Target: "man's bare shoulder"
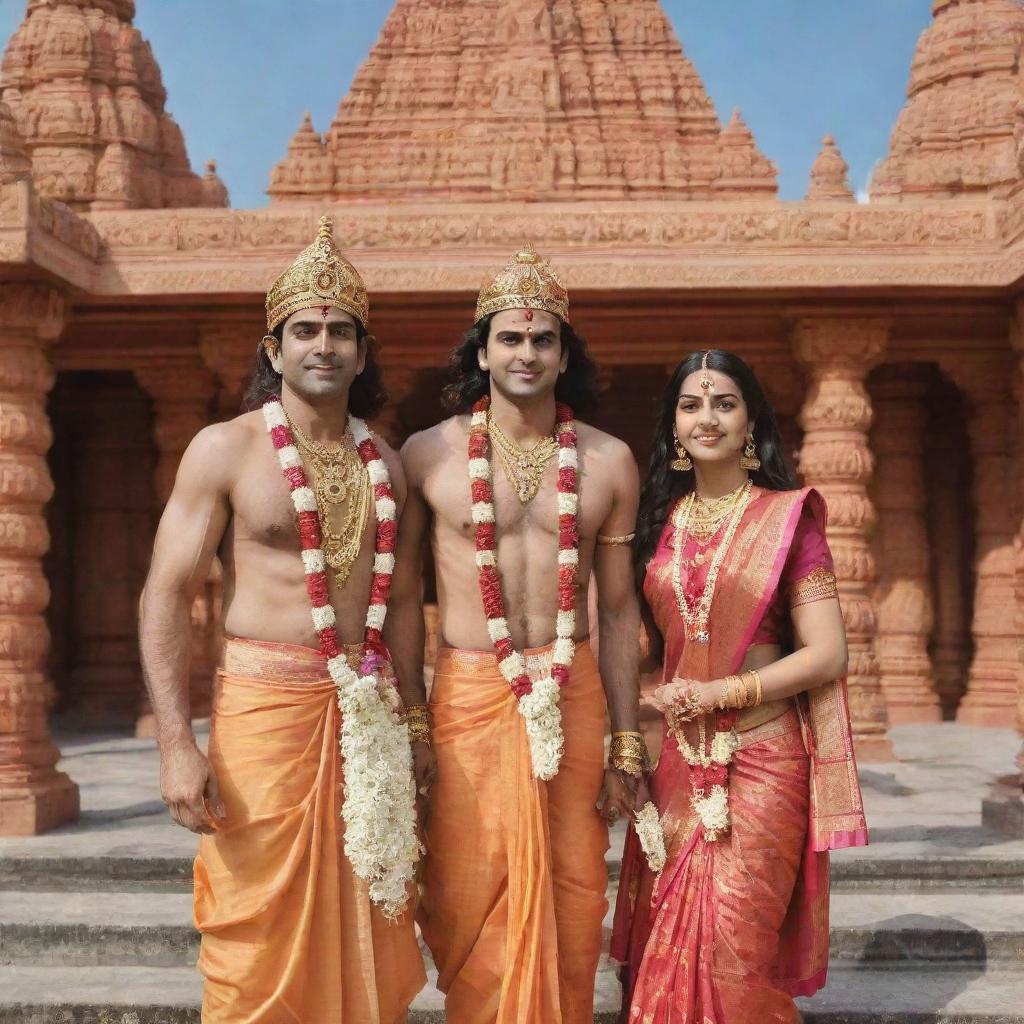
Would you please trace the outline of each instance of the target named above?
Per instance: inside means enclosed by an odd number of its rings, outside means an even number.
[[[469,424],[469,418],[466,414],[452,417],[424,430],[411,435],[402,447],[401,454],[408,479],[422,482],[430,469],[460,453],[464,453]]]
[[[599,461],[602,467],[636,470],[636,462],[630,447],[622,440],[589,424],[577,421],[577,447],[580,452]]]
[[[179,470],[179,480],[193,478],[202,479],[208,486],[229,487],[243,461],[266,429],[261,413],[257,411],[243,414],[230,420],[209,425],[196,434],[183,456]]]
[[[375,431],[371,431],[374,443],[388,470],[393,489],[398,497],[404,497],[406,476],[403,460],[395,449],[379,434]]]

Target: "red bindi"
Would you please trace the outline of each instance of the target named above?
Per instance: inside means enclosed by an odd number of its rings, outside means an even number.
[[[527,321],[532,321],[534,318],[534,311],[531,309],[525,309],[525,317]]]
[[[327,304],[321,307],[321,313],[323,320],[327,320],[330,308]]]

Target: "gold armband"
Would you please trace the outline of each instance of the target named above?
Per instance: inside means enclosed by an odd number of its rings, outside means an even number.
[[[427,704],[417,704],[406,707],[405,716],[411,743],[423,742],[429,746],[431,742],[431,734],[432,728],[430,712]]]
[[[615,536],[597,535],[597,545],[626,545],[631,543],[635,537],[635,533],[630,533],[625,535]]]
[[[609,756],[609,766],[614,769],[638,778],[642,776],[648,765],[648,755],[642,734],[634,731],[613,732]]]

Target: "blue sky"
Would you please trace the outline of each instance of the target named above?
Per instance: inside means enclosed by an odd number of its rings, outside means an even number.
[[[779,168],[782,198],[801,198],[823,134],[833,132],[849,164],[852,187],[862,189],[874,164],[886,154],[889,132],[902,105],[915,41],[930,21],[930,0],[662,0],[684,48],[700,73],[724,123],[733,107],[739,105],[760,146]],[[270,169],[282,157],[305,109],[310,110],[319,131],[327,127],[361,60],[371,47],[391,5],[385,0],[137,0],[137,25],[152,44],[168,91],[168,108],[182,125],[195,168],[214,156],[236,207],[263,206]],[[25,0],[0,0],[0,40],[6,41],[24,14]]]

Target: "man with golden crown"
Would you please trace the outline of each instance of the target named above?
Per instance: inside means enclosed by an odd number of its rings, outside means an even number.
[[[318,238],[272,286],[266,301],[268,333],[259,347],[247,414],[200,431],[185,453],[159,528],[141,607],[142,661],[157,723],[162,795],[177,823],[202,835],[195,865],[194,923],[203,936],[198,966],[206,979],[202,1016],[205,1024],[397,1023],[426,979],[408,901],[419,851],[408,724],[383,637],[405,481],[398,456],[364,426],[383,400],[368,324],[368,297],[360,276],[335,245],[329,220],[322,218]],[[225,644],[217,677],[208,754],[200,752],[191,728],[188,701],[191,601],[206,580],[214,555],[223,564]]]
[[[439,646],[429,703],[432,733],[417,737],[414,750],[418,781],[429,797],[420,924],[437,966],[449,1024],[590,1024],[606,904],[608,824],[633,813],[644,759],[638,724],[638,608],[634,592],[629,545],[638,507],[638,472],[626,444],[574,418],[595,396],[595,367],[569,321],[568,294],[549,264],[531,249],[523,249],[480,294],[474,325],[452,357],[453,380],[445,395],[455,416],[409,439],[403,451],[409,493],[400,536],[396,579],[395,666],[409,684],[422,674],[423,618],[416,604],[423,544],[430,536],[439,593]],[[600,667],[588,641],[588,586],[592,573],[597,581]],[[606,708],[612,727],[611,753],[605,766]]]

